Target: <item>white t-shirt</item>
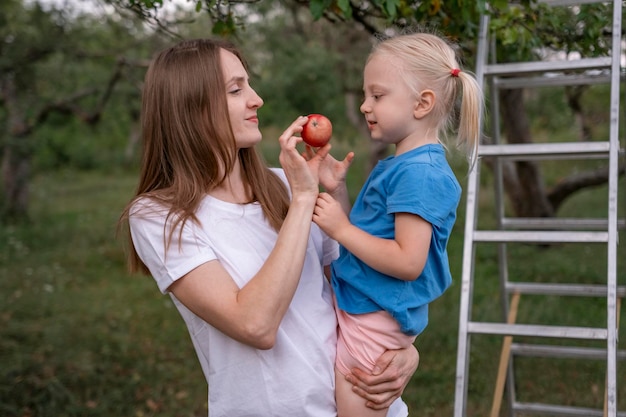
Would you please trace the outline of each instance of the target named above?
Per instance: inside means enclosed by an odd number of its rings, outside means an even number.
[[[220,332],[190,311],[170,293],[171,298],[185,321],[209,387],[209,413],[210,417],[279,416],[336,417],[334,393],[334,363],[336,344],[336,319],[333,307],[330,287],[323,274],[323,268],[338,256],[338,245],[313,224],[311,230],[302,276],[291,304],[280,325],[274,347],[268,350],[259,350],[236,341]],[[139,256],[149,269],[161,291],[165,294],[172,283],[203,263],[217,259],[229,273],[238,286],[242,287],[252,278],[266,260],[274,246],[277,235],[265,219],[259,204],[231,204],[206,195],[197,212],[201,225],[188,221],[183,229],[180,248],[175,234],[166,255],[163,236],[166,210],[146,199],[140,201],[131,209],[130,223],[131,235]],[[406,405],[399,399],[392,407],[389,416],[400,417],[408,415]],[[276,171],[284,179],[282,171]]]

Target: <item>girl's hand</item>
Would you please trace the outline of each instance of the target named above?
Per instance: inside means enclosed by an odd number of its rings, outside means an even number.
[[[313,221],[330,237],[338,241],[338,239],[345,227],[352,226],[340,202],[336,201],[330,194],[322,192],[318,196],[313,215]]]
[[[296,148],[297,144],[302,141],[301,137],[294,135],[301,132],[303,126],[308,120],[305,116],[300,116],[285,130],[279,138],[279,142],[281,147],[279,158],[280,163],[284,170],[291,188],[293,196],[297,197],[300,193],[317,195],[319,188],[319,174],[320,166],[322,162],[328,154],[331,146],[328,144],[321,148],[307,160],[300,154]]]
[[[412,345],[406,349],[386,351],[378,360],[372,374],[368,373],[356,368],[351,371],[353,372],[345,377],[353,386],[353,391],[362,397],[367,401],[366,406],[373,409],[383,409],[389,407],[395,400],[401,396],[417,368],[419,364],[419,351]]]
[[[332,195],[341,187],[345,186],[345,182],[348,169],[352,163],[355,153],[350,151],[343,160],[339,161],[329,154],[325,157],[320,165],[319,172],[319,180],[324,189]],[[316,154],[311,146],[307,145],[306,146],[303,156],[308,160],[312,159]]]

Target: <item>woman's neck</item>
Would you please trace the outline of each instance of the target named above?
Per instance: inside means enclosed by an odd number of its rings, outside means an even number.
[[[236,204],[245,204],[253,202],[253,198],[251,190],[244,178],[241,165],[239,160],[237,160],[234,165],[232,170],[221,184],[210,191],[209,194],[214,197],[220,200]]]

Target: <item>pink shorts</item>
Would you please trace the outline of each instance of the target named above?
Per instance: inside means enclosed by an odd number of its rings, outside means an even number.
[[[387,350],[407,348],[415,341],[416,336],[409,336],[400,331],[400,327],[396,320],[386,311],[380,311],[363,314],[350,314],[340,310],[335,299],[335,307],[339,326],[338,331],[337,352],[335,366],[344,375],[350,373],[352,368],[356,367],[366,371],[371,371],[379,357]]]

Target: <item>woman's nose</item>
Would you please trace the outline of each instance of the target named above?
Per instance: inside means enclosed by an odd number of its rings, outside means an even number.
[[[263,99],[253,90],[253,94],[250,100],[250,106],[253,107],[257,108],[261,107],[264,103]]]

